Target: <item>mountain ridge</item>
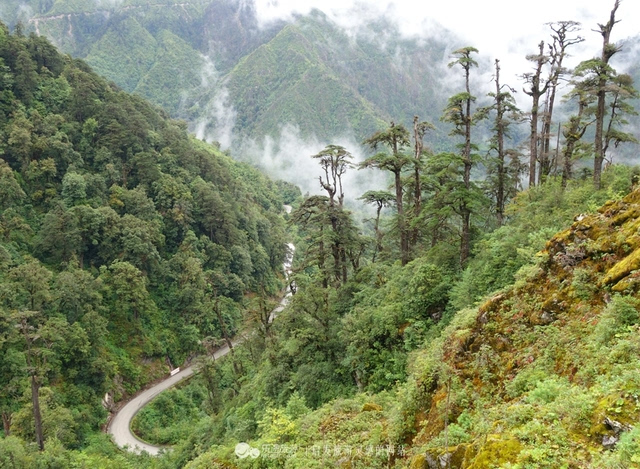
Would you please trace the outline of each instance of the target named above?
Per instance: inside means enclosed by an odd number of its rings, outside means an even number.
[[[322,141],[329,141],[346,133],[359,142],[392,120],[410,122],[416,113],[437,122],[444,101],[432,76],[432,60],[446,52],[446,46],[401,39],[398,33],[385,36],[384,43],[373,33],[351,37],[318,10],[306,17],[298,16],[289,22],[277,21],[268,25],[259,25],[253,4],[235,1],[167,2],[140,1],[108,4],[61,2],[35,7],[27,25],[48,37],[64,51],[85,59],[99,72],[127,91],[134,92],[140,85],[143,96],[164,107],[172,116],[185,119],[201,128],[215,129],[220,123],[209,115],[208,109],[216,105],[217,97],[229,87],[229,103],[238,118],[233,130],[237,143],[247,138],[260,142],[266,135],[277,137],[281,128],[287,125],[298,126],[303,138],[314,137]],[[174,49],[173,55],[186,57],[179,67],[156,67],[155,80],[145,76],[160,56],[159,35],[164,29],[169,31],[187,44]],[[249,87],[240,89],[245,84],[255,86],[257,77],[250,78],[245,72],[265,70],[277,63],[278,67],[271,67],[272,83],[257,84],[266,88],[256,91]],[[290,67],[281,67],[289,60],[304,70],[312,62],[317,68],[307,85]],[[202,60],[204,55],[216,71],[204,86],[198,79],[207,66]],[[293,90],[306,103],[299,110],[288,101],[287,90]],[[176,80],[175,73],[179,68],[187,78],[182,85]],[[262,50],[267,45],[278,63]],[[313,87],[320,83],[322,92],[330,92],[323,96]],[[326,108],[320,105],[323,99],[331,102]],[[294,54],[295,49],[303,53],[299,57]]]

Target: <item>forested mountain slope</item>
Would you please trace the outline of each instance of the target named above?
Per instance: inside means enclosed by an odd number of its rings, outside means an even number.
[[[247,165],[237,163],[213,147],[190,137],[183,122],[168,120],[167,114],[135,95],[127,94],[94,73],[85,63],[60,54],[44,37],[11,35],[5,25],[0,25],[0,351],[0,406],[6,435],[72,448],[82,447],[104,422],[107,414],[100,403],[106,392],[117,401],[177,366],[190,356],[234,333],[244,319],[247,294],[276,295],[282,287],[282,263],[286,250],[283,210],[283,189]],[[40,396],[42,434],[34,433],[34,402]]]
[[[407,227],[399,229],[398,217],[376,220],[375,239],[364,236],[343,204],[342,183],[324,181],[325,195],[298,200],[290,218],[296,226],[295,295],[274,325],[268,322],[269,296],[278,292],[286,239],[281,203],[297,194],[290,186],[276,183],[186,134],[186,126],[94,74],[84,62],[60,55],[44,38],[16,33],[0,27],[0,350],[0,409],[4,423],[0,447],[0,465],[11,467],[138,467],[161,468],[282,467],[372,467],[452,468],[638,467],[638,368],[638,224],[640,197],[637,189],[622,200],[637,179],[637,170],[614,164],[603,173],[601,189],[577,173],[564,181],[554,175],[521,193],[514,193],[497,230],[492,192],[474,191],[472,250],[460,265],[460,217],[455,205],[460,189],[459,157],[429,154],[423,172],[425,203],[418,212],[408,165],[404,173]],[[140,413],[133,429],[153,443],[174,445],[172,452],[155,459],[120,452],[98,430],[108,415],[100,403],[107,391],[117,400],[132,393],[197,351],[210,351],[243,322],[255,327],[256,333],[225,360],[202,359],[194,380],[165,394]],[[324,169],[341,167],[333,157],[349,158],[344,148],[332,146],[314,157]],[[244,442],[263,453],[258,459],[246,458]],[[380,166],[397,155],[379,154],[368,162]],[[301,47],[299,57],[321,55],[319,49]],[[393,201],[391,193],[373,193],[372,201]],[[392,126],[379,136],[397,135],[400,128]],[[402,257],[404,234],[411,249]],[[291,26],[282,34],[300,34]]]
[[[438,114],[444,103],[438,93],[437,64],[443,62],[447,52],[444,46],[432,40],[428,45],[418,46],[416,42],[403,40],[398,35],[385,38],[386,44],[379,44],[369,38],[349,36],[319,12],[286,26],[271,40],[243,58],[224,79],[224,85],[228,90],[231,104],[237,114],[235,132],[251,136],[277,135],[281,127],[287,123],[297,125],[302,136],[329,139],[351,133],[359,142],[394,118],[410,120],[418,112],[432,117]],[[380,28],[394,29],[391,25],[380,25]]]
[[[283,125],[290,124],[299,128],[301,137],[314,136],[326,142],[339,136],[352,136],[359,142],[391,119],[410,121],[415,113],[436,122],[445,103],[436,78],[447,59],[446,43],[451,39],[443,32],[439,40],[417,41],[402,38],[396,27],[382,20],[368,25],[361,34],[351,36],[319,12],[284,23],[259,25],[253,3],[233,0],[156,1],[140,0],[109,2],[57,0],[49,2],[11,2],[0,9],[0,18],[13,25],[19,18],[23,21],[25,30],[46,36],[63,51],[84,59],[99,73],[126,91],[137,93],[162,106],[173,116],[185,118],[209,137],[216,137],[214,129],[222,126],[221,105],[227,116],[237,114],[232,126],[236,146],[248,137],[259,142],[266,135],[277,137]]]

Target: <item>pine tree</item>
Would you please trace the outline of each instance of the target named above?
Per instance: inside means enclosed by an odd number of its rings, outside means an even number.
[[[412,158],[403,152],[403,147],[409,145],[409,133],[403,125],[397,125],[392,121],[389,128],[378,132],[363,142],[375,150],[380,146],[388,146],[392,153],[380,152],[362,162],[359,167],[361,168],[375,168],[392,172],[394,176],[394,181],[396,200],[397,219],[400,242],[401,259],[402,265],[406,265],[409,261],[409,237],[403,202],[403,190],[402,173],[405,167],[412,163]]]
[[[488,167],[489,173],[489,181],[495,177],[495,181],[490,182],[491,190],[495,195],[495,209],[497,222],[500,227],[504,220],[504,210],[507,199],[512,186],[508,184],[509,174],[509,167],[506,163],[507,154],[514,154],[515,150],[510,150],[505,147],[505,141],[509,134],[509,129],[514,120],[519,118],[520,112],[516,105],[513,95],[513,89],[500,82],[500,61],[495,59],[495,74],[494,78],[496,91],[488,94],[494,101],[492,105],[482,110],[485,114],[491,112],[495,113],[492,130],[493,134],[491,141],[491,151],[495,153],[495,158],[489,161]]]
[[[472,104],[477,98],[470,92],[470,74],[472,67],[478,67],[477,62],[472,58],[472,54],[479,51],[472,47],[466,47],[452,52],[457,59],[448,64],[450,68],[457,65],[463,69],[465,87],[465,91],[450,97],[441,119],[454,125],[451,135],[463,137],[464,141],[461,145],[461,155],[463,166],[463,184],[465,193],[460,198],[459,210],[462,220],[462,225],[460,255],[460,261],[461,267],[465,265],[470,254],[471,228],[471,193],[472,189],[471,174],[473,163],[472,149],[476,149],[471,140],[471,128],[476,122],[476,115],[472,113]]]

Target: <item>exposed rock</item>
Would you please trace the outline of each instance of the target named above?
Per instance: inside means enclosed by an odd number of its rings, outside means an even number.
[[[637,249],[612,267],[606,274],[602,281],[602,285],[605,285],[617,282],[631,273],[632,271],[640,269],[640,249]]]
[[[540,316],[540,322],[545,325],[549,324],[555,320],[554,314],[548,311],[543,311],[541,315]]]
[[[424,458],[424,463],[423,467],[427,468],[428,469],[441,469],[439,465],[438,458],[430,455],[426,454]]]
[[[452,456],[451,453],[448,453],[441,455],[438,459],[441,468],[445,468],[449,465]]]
[[[633,428],[628,425],[623,424],[615,420],[608,418],[610,417],[605,417],[604,422],[603,422],[607,427],[613,431],[616,436],[619,436],[622,432],[631,430]]]
[[[609,449],[613,449],[616,445],[618,443],[620,434],[624,432],[632,429],[632,427],[621,423],[606,416],[603,422],[606,427],[614,432],[614,435],[605,435],[602,440],[602,444],[604,448]]]
[[[613,449],[617,443],[619,439],[615,436],[609,435],[603,437],[602,444],[605,449]]]
[[[450,463],[452,457],[451,453],[448,452],[439,456],[434,456],[427,454],[425,458],[426,468],[431,469],[444,469],[448,467]]]
[[[113,396],[108,392],[107,392],[104,397],[102,401],[102,405],[106,410],[111,411],[113,410],[114,404]]]

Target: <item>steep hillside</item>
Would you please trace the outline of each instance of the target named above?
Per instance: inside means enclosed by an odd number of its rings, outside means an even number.
[[[229,90],[232,105],[237,113],[236,132],[243,136],[277,135],[280,126],[288,123],[298,126],[303,136],[315,136],[325,139],[352,133],[359,142],[393,119],[409,120],[416,114],[437,115],[444,104],[437,91],[435,64],[443,62],[446,52],[443,46],[436,44],[424,46],[394,38],[381,45],[363,37],[351,38],[320,14],[316,14],[285,27],[273,39],[245,57],[225,78],[225,85]]]
[[[307,285],[302,285],[290,308],[279,317],[277,338],[279,349],[267,353],[269,364],[214,417],[201,420],[197,433],[179,443],[177,453],[189,469],[217,467],[284,467],[289,468],[332,467],[437,469],[524,468],[640,468],[640,279],[640,188],[625,197],[608,202],[591,215],[579,214],[571,227],[554,235],[536,257],[516,274],[516,281],[485,299],[481,306],[457,311],[444,328],[433,327],[407,357],[408,375],[403,375],[403,355],[419,337],[429,313],[433,318],[451,283],[423,258],[401,266],[364,268],[356,283],[338,297],[330,297],[344,317],[330,316],[341,323],[337,337],[324,335],[330,327],[314,308]],[[334,399],[314,410],[314,396],[330,394],[335,388],[327,386],[323,354],[329,349],[340,350],[340,366],[332,367],[334,383],[350,378],[341,366],[364,361],[356,369],[359,392],[343,389],[343,398]],[[141,416],[148,426],[167,405],[184,406],[207,388],[203,379],[169,397]],[[521,212],[534,216],[536,194],[523,194],[520,203],[533,202]],[[241,457],[251,447],[261,452],[256,460]],[[166,419],[164,428],[175,430],[179,416]],[[566,197],[588,194],[582,187]],[[344,350],[335,344],[338,340],[348,340]],[[314,343],[311,337],[317,335],[324,338]]]
[[[477,310],[462,312],[439,342],[414,357],[413,373],[416,409],[412,467],[432,467],[447,451],[443,446],[448,433],[452,468],[504,467],[508,463],[529,467],[638,467],[640,451],[639,419],[640,415],[640,379],[638,363],[640,314],[637,274],[640,263],[640,238],[638,234],[640,211],[640,190],[636,190],[621,201],[607,203],[593,215],[580,215],[571,228],[556,235],[548,242],[537,266],[520,273],[517,283],[491,299]]]
[[[378,117],[380,112],[334,73],[321,47],[306,34],[305,29],[289,24],[274,39],[243,59],[225,79],[237,113],[236,130],[251,135],[277,135],[280,126],[286,124],[298,124],[304,136],[313,134],[326,137],[337,134],[353,127],[359,136],[374,132],[384,122]]]
[[[7,445],[36,441],[40,448],[76,449],[88,446],[106,420],[109,407],[185,361],[189,357],[233,334],[243,323],[250,298],[275,296],[281,289],[282,263],[286,250],[281,188],[262,174],[188,135],[185,123],[169,120],[165,113],[138,96],[127,94],[92,72],[85,63],[60,54],[43,37],[12,34],[0,23],[0,357],[0,410],[4,424],[0,455],[0,466],[7,467]],[[13,467],[38,467],[33,460]],[[175,40],[168,32],[162,39]],[[41,432],[33,423],[41,420]]]

